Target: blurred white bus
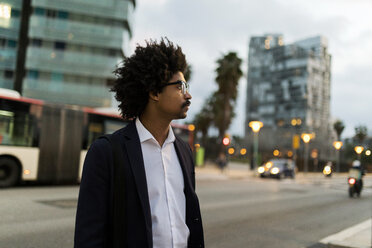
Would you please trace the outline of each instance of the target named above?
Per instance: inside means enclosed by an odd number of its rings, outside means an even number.
[[[69,105],[53,104],[34,99],[24,98],[12,91],[0,89],[0,187],[9,187],[23,181],[34,181],[51,184],[58,183],[72,183],[80,181],[82,166],[89,145],[98,137],[105,133],[110,133],[126,125],[129,121],[125,121],[117,114],[112,114],[90,108]]]

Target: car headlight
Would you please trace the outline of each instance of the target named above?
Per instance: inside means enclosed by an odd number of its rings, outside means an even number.
[[[262,174],[263,172],[264,174],[265,168],[262,166],[257,169],[258,173]]]
[[[280,171],[280,169],[276,167],[275,167],[271,169],[271,174],[278,174]]]
[[[325,166],[323,172],[325,174],[330,174],[331,172],[331,167],[329,166]]]

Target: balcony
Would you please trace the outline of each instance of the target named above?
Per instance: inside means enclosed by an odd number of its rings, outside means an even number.
[[[68,21],[66,20],[52,19],[36,16],[32,16],[30,19],[30,25],[29,36],[43,39],[64,41],[68,43],[84,44],[94,46],[110,48],[121,48],[123,33],[128,33],[128,30],[122,28],[112,27],[101,25],[96,25],[92,24]]]
[[[16,61],[16,50],[14,49],[7,48],[4,48],[0,49],[0,69],[4,69],[13,70],[15,69]]]
[[[33,98],[41,99],[50,102],[79,105],[95,107],[106,107],[110,106],[111,102],[111,94],[109,91],[109,89],[104,86],[92,85],[81,84],[77,83],[68,83],[64,82],[54,81],[34,80],[28,78],[24,80],[23,89],[23,96]]]
[[[11,79],[7,79],[0,77],[0,88],[4,88],[13,90],[13,80]]]
[[[133,16],[134,7],[132,1],[126,0],[104,0],[106,1],[98,0],[62,0],[64,1],[56,0],[33,0],[32,5],[34,6],[52,9],[63,10],[68,12],[79,13],[94,16],[106,17],[113,18],[121,20],[127,20],[131,27]]]
[[[58,51],[50,49],[42,49],[33,47],[29,47],[27,51],[26,64],[26,68],[35,70],[73,74],[103,78],[112,78],[113,76],[112,72],[121,59],[119,58],[75,52],[70,52]]]
[[[13,18],[15,17],[8,19],[0,18],[0,37],[9,38],[14,40],[18,40],[19,31],[20,23],[20,19],[18,18]]]

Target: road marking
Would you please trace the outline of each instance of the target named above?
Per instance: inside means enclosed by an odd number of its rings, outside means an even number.
[[[345,240],[362,232],[366,230],[371,230],[371,223],[372,219],[370,217],[370,219],[346,229],[338,233],[329,236],[321,240],[320,243],[327,244],[345,244]],[[369,241],[370,241],[370,237],[369,236]],[[367,238],[368,240],[368,237],[363,237]],[[354,246],[357,247],[359,246]]]

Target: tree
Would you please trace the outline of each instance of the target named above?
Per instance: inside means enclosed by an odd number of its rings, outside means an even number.
[[[342,121],[341,120],[337,120],[334,124],[333,126],[335,131],[336,131],[337,136],[337,140],[339,140],[340,142],[341,138],[341,135],[345,127]]]
[[[189,64],[188,64],[184,73],[184,77],[186,81],[189,81],[191,77],[192,73],[192,66]]]
[[[214,123],[217,128],[219,132],[219,136],[220,140],[224,137],[226,131],[231,123],[234,116],[234,108],[236,103],[237,95],[237,88],[239,80],[243,74],[240,68],[242,61],[235,52],[230,52],[221,58],[217,60],[217,65],[218,65],[216,70],[217,74],[216,81],[218,85],[218,89],[214,96],[215,100],[214,105],[214,111],[215,118]],[[221,141],[220,153],[224,151],[224,147]]]
[[[360,143],[361,144],[362,144],[367,135],[367,127],[362,125],[355,127],[355,137]]]
[[[202,134],[202,140],[201,142],[204,147],[206,146],[207,141],[206,141],[209,128],[212,124],[214,118],[213,115],[213,95],[210,97],[205,101],[203,106],[199,113],[194,117],[194,119],[193,123],[195,124],[196,128],[196,132],[201,132]]]

